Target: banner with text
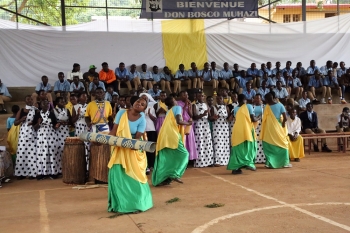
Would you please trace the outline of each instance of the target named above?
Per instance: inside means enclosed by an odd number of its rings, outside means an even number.
[[[159,0],[142,0],[142,7],[141,18],[156,19],[193,19],[216,18],[258,18],[258,0],[237,0],[235,1],[225,0]]]

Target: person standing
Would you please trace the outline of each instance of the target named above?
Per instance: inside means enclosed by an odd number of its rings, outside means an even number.
[[[184,121],[191,121],[192,123],[192,116],[193,112],[192,109],[192,105],[189,99],[188,98],[188,93],[185,91],[181,91],[179,95],[180,100],[176,102],[178,106],[182,107],[182,117]],[[197,149],[194,133],[193,126],[192,127],[191,125],[190,130],[186,136],[185,145],[189,153],[189,160],[195,160],[198,158]]]
[[[154,169],[152,175],[152,182],[153,186],[163,185],[170,184],[173,180],[179,183],[183,183],[184,182],[180,179],[183,175],[186,169],[188,162],[189,158],[189,154],[184,145],[184,126],[192,125],[191,120],[185,122],[182,118],[182,108],[178,106],[176,100],[172,97],[168,97],[164,100],[169,110],[167,114],[162,127],[159,133],[156,146],[156,157]]]
[[[223,165],[227,165],[230,155],[229,129],[227,120],[229,116],[229,111],[228,107],[224,104],[222,96],[217,96],[216,100],[217,104],[211,109],[211,115],[213,119],[213,135],[214,157],[214,166],[218,167]]]
[[[261,140],[259,140],[262,122],[261,117],[262,119],[264,109],[264,105],[260,94],[257,94],[254,99],[254,103],[252,107],[253,107],[255,117],[258,119],[260,119],[255,123],[257,123],[256,128],[255,130],[258,138],[257,141],[257,152],[256,156],[255,163],[264,163],[266,162],[266,158],[264,154],[263,148],[263,144]]]
[[[287,117],[287,121],[286,123],[288,131],[288,135],[289,143],[288,142],[289,155],[290,159],[295,161],[296,162],[300,162],[300,158],[302,158],[305,156],[304,153],[304,145],[302,136],[300,135],[301,129],[301,120],[298,118],[296,108],[295,110],[294,108],[289,110],[289,116]]]
[[[204,101],[204,93],[197,93],[197,99],[196,103],[192,105],[193,113],[193,118],[195,121],[194,126],[194,130],[197,148],[198,157],[194,164],[194,167],[207,167],[213,165],[214,161],[213,160],[213,149],[212,140],[208,118],[209,109],[207,105]]]
[[[254,115],[253,107],[249,104],[246,104],[246,98],[244,94],[238,94],[238,101],[239,105],[234,109],[234,113],[236,121],[233,127],[231,139],[231,149],[229,162],[226,170],[232,170],[232,174],[242,174],[241,168],[246,168],[249,170],[255,171],[256,169],[254,162],[257,148],[255,132],[253,122],[256,122],[258,119]]]
[[[165,91],[162,91],[160,94],[159,100],[154,106],[154,108],[156,112],[157,121],[156,122],[156,130],[158,134],[160,130],[165,118],[166,114],[166,113],[168,110],[168,109],[164,102],[167,97],[167,95]]]
[[[263,142],[263,150],[266,157],[266,167],[271,168],[281,168],[283,167],[288,168],[293,166],[289,163],[288,144],[288,132],[285,124],[287,120],[285,107],[280,103],[275,102],[271,93],[265,94],[266,105],[263,113],[261,130],[260,134],[260,138]],[[281,122],[281,116],[283,117]]]
[[[67,79],[70,83],[71,81],[72,83],[74,75],[79,77],[79,81],[83,81],[83,75],[81,71],[80,70],[80,65],[78,63],[74,63],[73,65],[73,69],[67,73]]]
[[[111,157],[108,165],[109,169],[108,182],[108,212],[129,213],[137,213],[141,211],[145,211],[153,207],[152,195],[150,189],[147,179],[146,173],[147,163],[146,155],[145,151],[136,150],[115,146],[112,149]],[[148,105],[147,100],[140,98],[135,102],[130,110],[121,109],[117,114],[114,123],[113,129],[110,131],[109,135],[121,137],[129,139],[135,139],[140,140],[145,131],[146,125],[145,115],[143,113],[146,109]]]

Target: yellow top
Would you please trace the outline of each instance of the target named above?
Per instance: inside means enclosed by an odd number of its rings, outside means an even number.
[[[113,111],[109,101],[104,101],[104,103],[98,103],[95,101],[91,101],[87,106],[85,114],[85,117],[90,117],[91,119],[91,123],[94,124],[103,123],[107,123],[108,121],[108,117],[112,116]],[[103,111],[103,116],[101,116],[101,111]]]
[[[263,116],[262,121],[262,125],[260,135],[260,139],[272,145],[280,147],[286,149],[288,149],[288,131],[286,126],[283,128],[279,122],[278,122],[269,105],[266,105]]]
[[[223,100],[225,105],[227,105],[232,104],[232,100],[230,96],[229,96],[225,98],[224,96]]]
[[[159,151],[165,148],[176,149],[178,146],[178,134],[180,133],[182,137],[183,143],[185,139],[184,136],[184,127],[182,126],[178,126],[173,112],[173,109],[170,109],[167,114],[165,118],[162,126],[158,135],[158,137],[156,147],[156,154],[157,156]]]
[[[108,166],[110,169],[115,164],[119,164],[125,169],[125,173],[132,178],[142,183],[147,183],[147,177],[145,173],[147,165],[146,153],[140,151],[122,147],[112,146],[111,151],[111,157]],[[129,126],[127,111],[121,116],[117,131],[116,136],[132,139]]]
[[[256,137],[254,133],[254,138],[253,139],[252,130],[254,126],[251,120],[249,112],[247,107],[245,103],[239,109],[236,114],[236,121],[233,127],[231,138],[231,142],[232,146],[236,146],[246,141],[251,141],[252,143],[255,139]]]
[[[73,104],[69,101],[65,106],[65,108],[69,110],[70,114],[72,115]]]

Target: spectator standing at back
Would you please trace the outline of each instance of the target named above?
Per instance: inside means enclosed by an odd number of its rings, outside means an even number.
[[[73,81],[73,77],[76,76],[78,76],[80,81],[83,81],[83,75],[81,71],[80,70],[80,65],[78,63],[74,63],[73,65],[73,69],[67,73],[67,80],[71,83]]]

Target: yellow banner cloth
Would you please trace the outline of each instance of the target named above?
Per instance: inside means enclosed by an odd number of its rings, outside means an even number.
[[[277,146],[283,148],[288,149],[288,134],[287,127],[283,128],[276,118],[271,109],[269,105],[266,105],[263,116],[262,121],[262,125],[260,134],[260,138],[261,140],[274,146]]]
[[[166,64],[169,68],[174,74],[178,69],[180,63],[184,64],[186,69],[190,69],[191,62],[196,62],[199,70],[202,69],[204,63],[208,61],[207,54],[206,39],[205,35],[204,26],[204,19],[177,19],[175,20],[166,20],[162,21],[162,31],[163,47],[164,57]]]
[[[184,127],[182,126],[178,126],[173,112],[173,109],[170,109],[167,114],[165,118],[159,133],[158,136],[156,147],[156,155],[158,155],[158,152],[163,149],[166,148],[174,149],[178,148],[178,134],[180,133],[182,137],[183,141],[184,144],[185,142],[184,131]]]
[[[16,126],[13,124],[8,132],[7,141],[7,142],[9,146],[9,151],[11,155],[12,155],[16,154],[17,150],[18,140],[20,129],[20,127],[21,125]]]
[[[251,121],[250,115],[246,104],[243,104],[239,109],[236,115],[236,120],[234,125],[233,126],[231,138],[231,143],[232,147],[236,146],[244,142],[245,141],[249,141],[254,142],[252,141],[256,138],[255,134],[253,139],[252,130],[254,127]]]
[[[147,167],[146,153],[137,150],[133,150],[128,148],[116,147],[113,146],[111,151],[112,151],[110,160],[108,166],[110,169],[115,164],[120,164],[125,169],[125,173],[132,178],[142,183],[147,183],[147,177],[145,172]],[[129,126],[127,111],[121,116],[116,135],[122,137],[132,139]]]

